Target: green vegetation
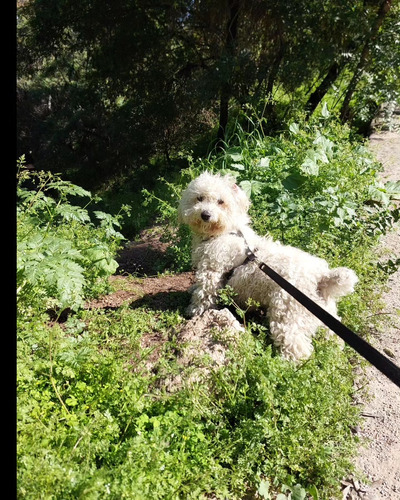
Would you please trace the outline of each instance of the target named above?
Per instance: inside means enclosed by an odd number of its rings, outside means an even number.
[[[254,229],[328,259],[331,264],[353,267],[361,279],[355,294],[342,300],[339,311],[347,325],[363,336],[380,326],[379,296],[388,274],[398,267],[399,261],[378,262],[377,243],[399,218],[399,183],[380,183],[380,167],[357,134],[365,134],[379,104],[399,99],[399,0],[365,1],[289,1],[112,0],[33,0],[17,2],[18,61],[17,114],[18,158],[17,213],[17,376],[18,498],[26,500],[227,498],[326,499],[338,496],[339,480],[351,472],[357,439],[353,431],[361,411],[354,403],[354,366],[361,363],[352,350],[317,336],[312,359],[297,366],[282,360],[272,346],[264,319],[236,310],[247,329],[227,347],[228,364],[218,370],[211,366],[208,378],[167,392],[164,382],[179,372],[177,357],[183,347],[178,340],[189,295],[184,293],[163,307],[138,302],[117,308],[89,309],[84,304],[124,283],[108,280],[117,271],[117,253],[125,239],[136,238],[141,230],[158,221],[163,238],[171,244],[159,270],[171,274],[190,269],[190,238],[187,228],[177,228],[176,213],[181,189],[204,169],[231,173],[252,200],[251,213]],[[220,300],[234,309],[234,299],[226,289]],[[126,275],[123,282],[140,289],[138,278]]]
[[[18,15],[18,155],[31,153],[36,168],[59,172],[73,181],[90,189],[118,175],[134,174],[133,185],[146,186],[160,174],[174,169],[174,156],[184,148],[196,149],[202,157],[210,141],[226,141],[230,123],[238,111],[248,107],[265,120],[264,127],[270,135],[279,132],[299,110],[309,118],[324,100],[341,116],[342,121],[353,125],[365,133],[379,104],[398,99],[400,58],[398,25],[400,6],[399,0],[366,1],[362,0],[262,1],[226,0],[217,2],[206,0],[114,0],[109,5],[102,0],[64,0],[31,0],[20,4]]]
[[[262,120],[258,125],[252,123],[252,133],[243,131],[248,117],[242,115],[233,128],[223,151],[210,154],[207,158],[195,160],[188,156],[189,168],[181,171],[181,175],[173,181],[164,180],[164,198],[145,190],[146,202],[159,213],[159,220],[165,228],[165,239],[171,240],[169,221],[176,221],[176,207],[181,191],[191,179],[204,170],[217,171],[235,176],[238,184],[246,191],[252,202],[250,211],[254,228],[261,234],[269,234],[287,244],[293,245],[325,258],[334,265],[344,265],[355,269],[360,278],[370,281],[371,288],[379,280],[375,259],[370,255],[380,238],[399,218],[399,211],[392,202],[400,197],[400,184],[393,182],[384,183],[378,179],[382,167],[350,128],[342,125],[324,106],[322,112],[309,121],[290,122],[286,131],[272,137],[263,134]],[[190,264],[190,236],[186,228],[181,228],[169,251],[173,257],[171,261],[175,269],[186,270]],[[367,304],[369,291],[365,298]]]
[[[20,170],[17,193],[19,200],[17,211],[18,250],[17,267],[18,298],[29,308],[47,309],[55,307],[61,310],[68,308],[75,310],[83,306],[83,302],[101,283],[101,278],[106,278],[116,271],[118,264],[114,259],[118,244],[124,237],[114,228],[120,226],[118,218],[100,211],[92,212],[99,223],[97,227],[91,220],[91,216],[87,209],[71,203],[71,198],[82,197],[93,201],[89,192],[50,173],[29,174],[23,167],[23,158],[19,166]],[[37,189],[27,189],[24,185],[27,181],[36,182]]]
[[[268,338],[268,327],[261,318],[245,316],[246,332],[228,346],[228,364],[221,369],[213,369],[204,381],[182,385],[175,393],[166,391],[163,381],[177,373],[177,354],[181,348],[176,335],[184,323],[183,310],[189,297],[184,295],[177,308],[154,309],[150,306],[123,306],[115,310],[83,309],[83,302],[107,290],[107,277],[116,271],[114,257],[123,237],[116,229],[122,220],[89,208],[90,193],[52,174],[37,174],[35,191],[24,187],[31,177],[20,164],[18,199],[18,495],[20,499],[133,498],[242,498],[248,493],[254,498],[303,498],[325,499],[338,494],[339,480],[351,472],[357,439],[351,429],[357,424],[360,409],[353,404],[353,363],[361,363],[350,348],[340,349],[336,342],[320,336],[315,340],[315,353],[309,361],[297,366],[281,359]],[[239,121],[224,149],[205,159],[188,159],[190,165],[176,181],[161,181],[156,192],[146,192],[146,204],[165,222],[166,234],[173,229],[179,193],[188,180],[204,169],[230,171],[253,198],[252,214],[256,229],[326,257],[331,263],[352,266],[362,279],[356,293],[341,302],[343,321],[361,334],[372,328],[371,317],[379,306],[379,283],[384,284],[384,266],[378,267],[373,251],[379,238],[400,215],[391,200],[399,197],[398,183],[379,184],[380,166],[347,128],[343,127],[326,111],[309,123],[294,122],[278,137],[263,136],[260,127],[247,134]],[[182,228],[166,259],[178,269],[186,269],[189,261],[188,233]],[[67,321],[50,321],[68,310]],[[151,345],[144,340],[156,335],[159,340]]]

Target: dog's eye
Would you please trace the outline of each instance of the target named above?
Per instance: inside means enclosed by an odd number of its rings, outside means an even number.
[[[219,199],[218,202],[219,205],[223,205],[224,203],[225,202],[221,199]]]
[[[198,196],[197,199],[199,202],[203,201],[204,197],[202,196]]]

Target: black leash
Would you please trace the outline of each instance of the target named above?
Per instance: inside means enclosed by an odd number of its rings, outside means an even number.
[[[400,388],[400,368],[388,358],[382,354],[367,342],[344,325],[338,320],[281,276],[266,264],[259,261],[256,255],[251,251],[246,242],[247,249],[246,252],[247,257],[245,262],[255,261],[263,272],[280,286],[335,333],[345,341],[349,345]],[[238,234],[244,238],[243,235]]]

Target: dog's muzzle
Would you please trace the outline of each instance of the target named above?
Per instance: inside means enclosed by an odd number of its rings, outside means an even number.
[[[202,220],[206,222],[210,220],[211,216],[211,213],[208,211],[205,210],[201,212],[201,216]]]

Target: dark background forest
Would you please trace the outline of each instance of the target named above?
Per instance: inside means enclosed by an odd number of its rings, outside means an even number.
[[[322,102],[328,103],[330,110],[360,134],[367,134],[369,125],[380,104],[398,99],[400,58],[400,9],[398,0],[219,0],[115,0],[109,3],[98,0],[28,0],[17,3],[17,136],[18,156],[25,155],[26,162],[39,169],[61,172],[65,177],[92,189],[114,177],[132,176],[137,179],[155,179],[161,172],[179,170],[179,153],[192,150],[196,155],[204,155],[214,148],[223,147],[231,123],[240,119],[246,127],[261,123],[265,134],[278,134],[293,118],[307,120]]]

